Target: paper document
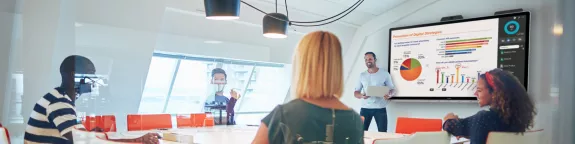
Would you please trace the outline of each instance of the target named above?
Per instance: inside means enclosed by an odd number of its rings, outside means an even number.
[[[385,86],[368,86],[365,91],[366,96],[370,96],[383,97],[386,95],[388,95],[391,89],[389,87]]]

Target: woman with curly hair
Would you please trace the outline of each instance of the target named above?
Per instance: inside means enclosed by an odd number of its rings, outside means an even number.
[[[461,119],[452,113],[447,114],[444,119],[443,129],[454,136],[470,138],[471,144],[485,144],[487,139],[488,134],[492,131],[505,132],[511,132],[522,133],[529,129],[533,126],[533,120],[536,113],[534,105],[523,86],[514,75],[508,72],[499,69],[495,69],[480,75],[475,96],[477,96],[480,107],[489,106],[489,110],[480,111],[474,115],[466,118]]]

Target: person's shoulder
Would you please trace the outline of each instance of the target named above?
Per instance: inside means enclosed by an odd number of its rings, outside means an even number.
[[[285,109],[296,109],[310,107],[308,106],[312,105],[300,99],[294,99],[287,103],[279,105],[279,107],[281,107]]]
[[[486,116],[489,115],[497,115],[497,112],[493,110],[481,110],[477,112],[476,115]]]
[[[476,119],[477,120],[490,120],[490,121],[499,119],[499,116],[497,112],[492,110],[480,110],[482,111],[478,111],[474,116]]]
[[[390,73],[386,70],[380,68],[377,73],[381,74],[382,75],[390,75]]]

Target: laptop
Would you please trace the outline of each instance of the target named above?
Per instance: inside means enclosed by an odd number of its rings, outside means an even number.
[[[368,86],[365,91],[366,96],[370,96],[383,97],[386,95],[388,95],[391,89],[389,87],[385,86]]]

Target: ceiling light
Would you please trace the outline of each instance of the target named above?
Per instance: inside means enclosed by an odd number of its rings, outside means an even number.
[[[560,24],[555,24],[553,28],[553,34],[557,36],[561,36],[563,33],[563,26]]]
[[[341,19],[349,14],[362,4],[365,0],[357,0],[353,5],[341,12],[333,16],[324,19],[312,21],[301,21],[289,20],[289,14],[287,0],[284,1],[286,15],[278,13],[278,5],[277,0],[275,2],[275,13],[268,13],[244,1],[240,0],[204,0],[206,19],[222,20],[239,19],[240,2],[264,14],[263,23],[263,36],[270,38],[286,38],[287,26],[313,27],[326,25],[337,21]]]
[[[228,20],[239,19],[240,7],[240,0],[204,0],[205,11],[206,17],[207,19],[216,20]]]
[[[213,44],[218,44],[223,43],[221,41],[209,40],[208,41],[204,41],[204,43]]]
[[[266,15],[265,15],[263,19],[263,34],[265,37],[272,38],[285,38],[287,37],[286,33],[287,31],[288,21],[289,21],[286,15],[279,13],[270,13]]]

